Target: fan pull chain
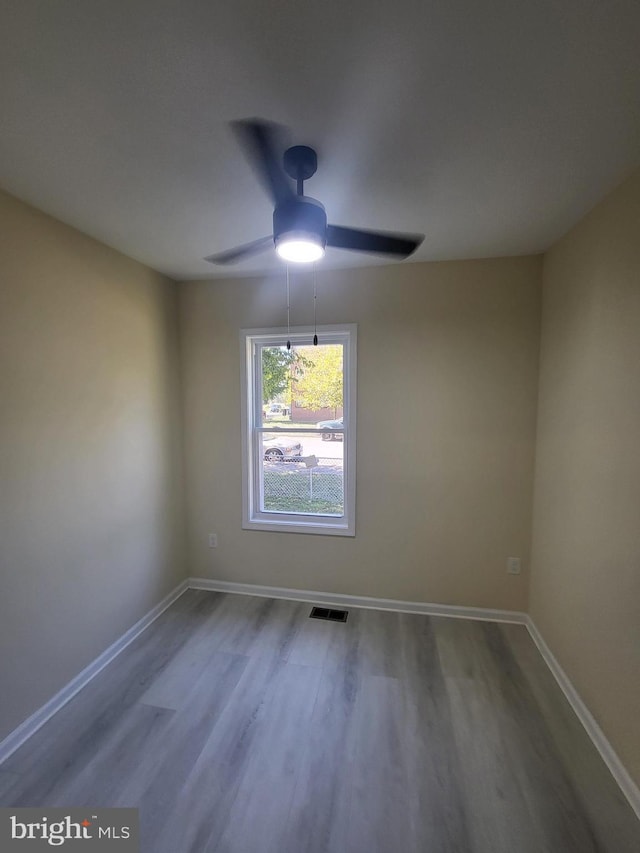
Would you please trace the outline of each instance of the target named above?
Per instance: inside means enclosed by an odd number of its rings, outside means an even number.
[[[287,262],[286,267],[286,284],[287,306],[287,350],[291,350],[290,331],[290,284],[289,269],[289,265]]]
[[[313,341],[314,347],[318,345],[317,327],[316,316],[317,292],[317,268],[314,262],[313,271],[313,305],[314,327],[314,334]]]

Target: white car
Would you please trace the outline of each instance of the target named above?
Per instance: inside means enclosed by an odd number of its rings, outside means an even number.
[[[263,438],[263,444],[264,460],[274,462],[296,459],[302,456],[303,449],[301,444],[288,437],[283,437],[273,436],[268,438]]]

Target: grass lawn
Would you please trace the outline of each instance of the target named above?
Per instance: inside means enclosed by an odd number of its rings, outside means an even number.
[[[344,512],[342,504],[335,502],[319,499],[310,500],[298,497],[276,496],[264,495],[264,509],[274,511],[327,514],[342,516]]]

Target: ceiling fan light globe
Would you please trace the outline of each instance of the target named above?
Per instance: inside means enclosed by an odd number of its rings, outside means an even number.
[[[296,233],[282,235],[278,240],[276,244],[276,250],[278,254],[283,260],[295,263],[311,263],[322,258],[325,252],[324,247],[316,235],[312,235]]]

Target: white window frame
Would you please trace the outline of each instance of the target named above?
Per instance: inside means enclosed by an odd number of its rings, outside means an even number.
[[[241,397],[243,505],[242,525],[243,529],[345,536],[355,536],[356,472],[356,381],[357,327],[355,323],[317,327],[319,344],[344,343],[343,374],[344,379],[343,438],[344,516],[338,517],[319,515],[261,511],[261,486],[260,467],[262,463],[258,449],[261,432],[274,432],[273,428],[262,424],[261,365],[257,364],[256,351],[259,346],[284,346],[289,339],[293,345],[313,345],[314,327],[304,327],[260,329],[243,329],[240,333],[241,359]],[[287,429],[287,433],[305,433],[304,429]]]

